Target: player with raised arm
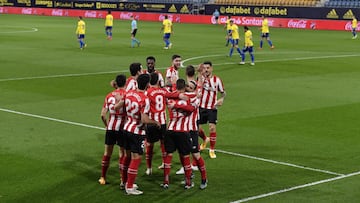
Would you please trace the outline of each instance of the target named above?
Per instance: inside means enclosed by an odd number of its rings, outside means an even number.
[[[217,135],[216,131],[217,117],[217,108],[223,104],[226,94],[222,80],[217,76],[213,74],[213,67],[211,61],[205,61],[202,66],[204,70],[203,79],[202,77],[203,82],[201,90],[200,108],[199,109],[200,115],[199,124],[204,124],[209,123],[210,141],[210,147],[209,154],[210,158],[216,158],[215,149],[216,139]],[[204,134],[203,130],[200,125],[199,134]],[[201,147],[203,150],[206,146],[206,142]],[[222,94],[218,100],[218,93]]]

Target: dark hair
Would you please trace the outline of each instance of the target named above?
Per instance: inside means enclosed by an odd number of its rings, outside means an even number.
[[[250,29],[246,26],[244,26],[245,31],[246,30],[248,30]]]
[[[79,16],[79,19],[82,19],[82,16]]]
[[[181,56],[176,54],[175,53],[172,57],[172,61],[173,60],[177,58],[181,58]]]
[[[166,19],[168,19],[168,16],[166,15],[163,17]]]
[[[156,60],[154,56],[149,56],[146,58],[146,62],[148,60],[153,60],[155,63]]]
[[[115,80],[117,87],[124,87],[126,83],[126,76],[123,74],[119,74],[121,75],[117,75],[115,79]]]
[[[176,82],[176,89],[179,90],[183,90],[186,86],[185,80],[183,79],[178,79]]]
[[[159,78],[157,73],[154,72],[150,74],[150,85],[155,85],[159,82],[158,81]]]
[[[108,14],[111,14],[111,10],[108,10]]]
[[[138,89],[143,90],[145,90],[150,80],[150,78],[149,74],[142,74],[137,78],[138,88]]]
[[[212,66],[212,62],[208,61],[204,61],[206,62],[203,62],[203,64],[206,64]]]
[[[190,77],[194,76],[195,74],[195,70],[194,66],[190,65],[189,64],[186,68],[186,75]]]
[[[129,66],[131,76],[135,76],[140,70],[141,72],[141,63],[134,63],[130,64],[130,68]]]

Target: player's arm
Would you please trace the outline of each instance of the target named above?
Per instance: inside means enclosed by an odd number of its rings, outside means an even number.
[[[193,112],[194,110],[195,112],[196,107],[184,101],[182,102],[170,102],[168,105],[168,106],[170,109],[177,108],[175,109],[180,109],[189,113]]]
[[[150,119],[148,115],[145,113],[141,113],[141,122],[145,124],[153,124],[157,125],[160,129],[161,125],[160,122]]]
[[[221,95],[219,99],[217,100],[215,105],[218,106],[222,106],[222,105],[224,101],[225,95],[226,97],[226,93],[224,90],[222,93],[221,91]]]
[[[103,107],[101,111],[101,119],[105,126],[107,126],[108,123],[106,118],[108,110],[107,108]]]
[[[114,108],[116,111],[123,107],[125,102],[124,98],[123,96],[119,94],[115,94],[114,96],[115,96],[117,102],[114,106]]]

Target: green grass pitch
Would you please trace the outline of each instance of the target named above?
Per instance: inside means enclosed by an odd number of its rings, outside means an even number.
[[[1,14],[0,19],[0,202],[224,202],[252,200],[256,202],[358,202],[360,198],[359,188],[360,184],[359,168],[360,98],[359,90],[360,84],[360,41],[351,39],[351,32],[284,29],[271,29],[271,37],[276,48],[271,51],[266,43],[263,50],[255,50],[255,67],[249,65],[250,58],[247,53],[246,65],[238,65],[240,58],[235,51],[232,58],[226,57],[230,49],[225,46],[225,33],[221,25],[174,24],[175,32],[172,37],[173,49],[164,50],[159,22],[138,22],[139,29],[137,37],[141,42],[140,48],[130,48],[130,21],[115,20],[113,41],[106,40],[102,19],[87,19],[86,50],[80,51],[75,35],[77,18],[9,15]],[[227,94],[224,105],[219,109],[217,131],[217,159],[210,159],[206,150],[202,155],[206,161],[209,183],[205,190],[199,190],[200,174],[196,171],[195,188],[185,191],[180,184],[182,177],[174,174],[180,165],[177,157],[174,158],[170,188],[164,191],[158,186],[162,181],[162,172],[156,168],[152,176],[145,176],[145,160],[143,159],[136,182],[145,193],[141,196],[128,196],[120,190],[116,151],[113,155],[107,178],[110,184],[101,187],[97,181],[100,175],[104,138],[100,113],[104,97],[111,89],[109,83],[119,72],[128,74],[128,65],[133,62],[145,63],[145,58],[151,54],[157,58],[157,68],[163,72],[170,65],[172,54],[181,54],[185,65],[198,64],[208,59],[214,63],[214,73],[223,79]],[[260,31],[252,26],[255,48],[259,45]],[[154,167],[161,163],[159,149],[155,146]]]

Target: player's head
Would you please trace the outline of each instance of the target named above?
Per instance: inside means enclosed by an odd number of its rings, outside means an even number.
[[[196,82],[193,80],[191,80],[191,82],[190,80],[186,86],[186,91],[189,92],[194,92],[196,90],[197,86]]]
[[[115,79],[116,86],[119,88],[121,88],[125,86],[126,82],[126,76],[123,74],[119,74],[121,75],[117,75]]]
[[[134,18],[134,16],[132,14],[130,17],[130,20],[133,20]]]
[[[229,21],[230,23],[231,26],[234,22],[234,20],[232,19]]]
[[[141,69],[142,69],[141,63],[134,63],[130,64],[130,68],[129,66],[131,76],[135,76],[141,73]]]
[[[166,15],[164,15],[164,19],[168,19],[168,16]]]
[[[244,26],[244,30],[245,32],[249,30],[248,26]]]
[[[149,83],[150,79],[150,75],[148,74],[140,74],[137,79],[138,87],[139,90],[145,90],[147,87]]]
[[[78,19],[81,20],[83,19],[82,16],[79,16]]]
[[[108,10],[108,14],[111,14],[111,10]]]
[[[177,69],[180,68],[181,64],[181,56],[176,54],[172,56],[172,66]]]
[[[155,64],[156,60],[154,56],[150,56],[146,58],[146,63],[148,72],[151,73],[155,70]]]
[[[153,85],[154,86],[158,84],[158,80],[159,78],[157,73],[154,72],[150,74],[150,85]]]
[[[185,90],[186,84],[184,79],[178,79],[176,82],[176,89],[180,91],[181,91]]]
[[[231,19],[232,16],[230,15],[228,15],[228,19]]]
[[[195,70],[194,66],[190,65],[189,64],[186,68],[186,75],[189,77],[193,77],[195,74]]]
[[[204,73],[206,77],[210,77],[212,74],[213,69],[212,64],[213,63],[209,61],[205,61],[203,64],[203,66],[205,73]]]

